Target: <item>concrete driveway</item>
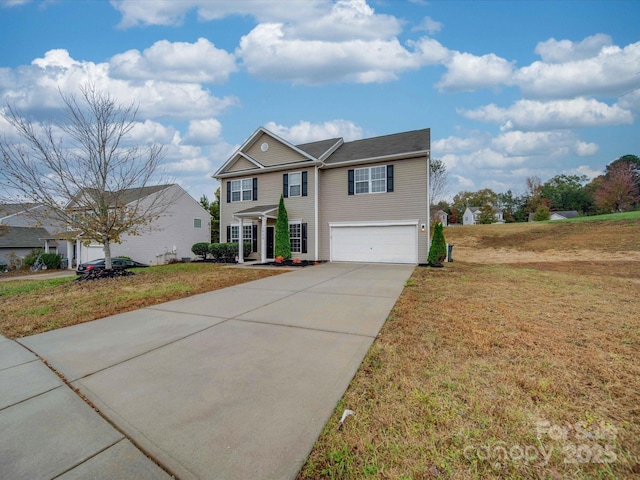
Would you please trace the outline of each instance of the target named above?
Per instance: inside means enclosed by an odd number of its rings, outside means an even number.
[[[88,399],[115,428],[111,444],[123,441],[122,448],[136,446],[177,478],[282,479],[295,477],[388,315],[414,268],[410,265],[374,265],[327,263],[213,292],[22,339],[20,343],[45,360]],[[15,419],[23,402],[0,411],[0,425],[9,423],[19,433],[20,425]],[[163,477],[130,452],[140,469]],[[111,462],[104,452],[88,460],[95,462]],[[86,467],[84,461],[69,472]],[[7,449],[0,439],[0,454]]]

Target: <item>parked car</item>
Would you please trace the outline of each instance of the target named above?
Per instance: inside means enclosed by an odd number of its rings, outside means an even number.
[[[127,258],[114,257],[116,258],[112,258],[112,269],[123,269],[145,267],[150,266]],[[103,258],[80,264],[75,271],[78,275],[87,273],[91,271],[105,269],[105,259]]]

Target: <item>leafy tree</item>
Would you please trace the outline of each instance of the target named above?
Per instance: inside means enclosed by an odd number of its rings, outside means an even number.
[[[497,205],[498,201],[498,195],[492,189],[482,189],[475,192],[463,191],[455,195],[453,199],[452,209],[455,208],[461,218],[468,206],[480,206],[488,204],[493,205]]]
[[[200,204],[208,211],[211,216],[211,243],[219,243],[219,239],[220,237],[219,233],[220,211],[220,187],[218,187],[215,192],[216,200],[211,202],[209,201],[207,196],[203,194],[200,199]]]
[[[540,178],[536,176],[531,177],[527,177],[526,181],[527,191],[525,195],[526,200],[525,209],[524,211],[526,214],[535,212],[541,204],[549,208],[551,205],[550,200],[542,197],[542,184]]]
[[[505,222],[509,223],[514,222],[522,222],[527,220],[527,215],[525,212],[527,198],[523,196],[514,195],[512,191],[510,189],[505,193],[498,193],[498,203],[497,207],[503,211],[503,215]]]
[[[80,88],[80,98],[60,93],[64,106],[64,120],[38,124],[26,119],[13,105],[8,105],[3,115],[5,119],[16,132],[21,143],[14,143],[3,137],[0,141],[0,160],[3,182],[20,193],[23,201],[43,204],[50,215],[70,228],[81,232],[87,241],[95,240],[103,245],[107,269],[112,269],[110,243],[119,243],[123,234],[135,235],[150,229],[152,224],[175,199],[166,194],[167,189],[154,189],[149,184],[163,183],[158,167],[162,158],[162,146],[155,144],[143,147],[128,143],[129,135],[136,124],[137,108],[134,104],[127,106],[119,105],[108,93],[100,92],[90,83]]]
[[[629,210],[640,202],[640,176],[638,173],[638,168],[633,161],[616,161],[607,167],[607,172],[604,177],[600,180],[599,185],[595,192],[596,205],[601,210],[609,212],[620,212]]]
[[[441,265],[446,257],[446,243],[444,235],[444,231],[442,223],[437,222],[434,227],[434,231],[432,239],[431,247],[430,247],[427,260],[429,265]]]
[[[280,256],[287,260],[291,258],[290,234],[289,230],[288,215],[284,203],[283,195],[281,193],[278,209],[278,213],[276,223],[274,253],[276,257]]]
[[[478,218],[478,224],[491,224],[496,222],[496,218],[494,208],[491,204],[485,204],[480,207],[480,212]]]
[[[534,214],[534,221],[548,221],[550,218],[550,211],[549,209],[546,205],[542,204],[540,205],[539,205]]]
[[[553,209],[560,210],[575,210],[583,213],[589,209],[593,204],[593,199],[589,196],[588,191],[584,187],[587,181],[587,177],[574,175],[569,176],[562,174],[550,179],[541,186],[541,197],[548,199]]]

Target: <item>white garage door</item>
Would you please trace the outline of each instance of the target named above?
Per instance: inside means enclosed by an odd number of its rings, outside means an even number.
[[[331,261],[337,261],[364,262],[369,263],[417,263],[417,225],[392,225],[388,226],[331,226]]]

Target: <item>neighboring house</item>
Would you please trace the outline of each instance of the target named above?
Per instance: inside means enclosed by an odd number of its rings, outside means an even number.
[[[550,212],[550,216],[549,220],[551,221],[564,220],[578,217],[579,215],[578,211],[572,210],[574,211],[554,211]],[[529,213],[528,217],[528,221],[530,222],[534,221],[535,213]]]
[[[448,214],[443,210],[438,210],[438,211],[434,213],[435,221],[441,222],[443,226],[448,226]]]
[[[5,265],[10,265],[12,261],[27,256],[33,249],[40,248],[44,248],[45,241],[50,235],[48,231],[41,227],[8,226],[0,232],[0,264]],[[48,251],[52,253],[57,253],[58,244],[54,241],[48,241]]]
[[[57,253],[58,244],[50,238],[65,228],[61,223],[54,220],[43,205],[30,203],[14,203],[12,204],[0,204],[0,224],[3,228],[0,232],[0,264],[8,264],[11,258],[16,259],[26,257],[34,248],[41,248],[48,252]]]
[[[467,207],[463,215],[463,225],[473,225],[478,224],[478,220],[480,216],[481,212],[481,207]],[[504,223],[503,212],[495,207],[492,206],[495,218],[495,223]]]
[[[119,244],[111,243],[110,248],[112,257],[127,256],[137,261],[153,265],[166,264],[170,259],[195,258],[191,250],[193,244],[201,242],[210,242],[210,213],[177,184],[171,184],[132,189],[118,192],[118,200],[126,204],[137,201],[152,202],[157,195],[164,195],[171,200],[170,206],[140,235],[123,235]],[[104,257],[103,245],[98,242],[91,242],[87,245],[88,240],[80,233],[74,240],[67,242],[68,256],[82,263],[95,259]]]
[[[348,142],[335,138],[298,145],[294,145],[261,127],[257,129],[213,176],[221,181],[220,224],[222,241],[238,241],[240,237],[252,244],[253,257],[264,262],[274,258],[275,228],[279,198],[283,195],[289,221],[292,257],[307,260],[410,263],[415,264],[427,259],[427,172],[430,147],[430,129],[425,129]]]

